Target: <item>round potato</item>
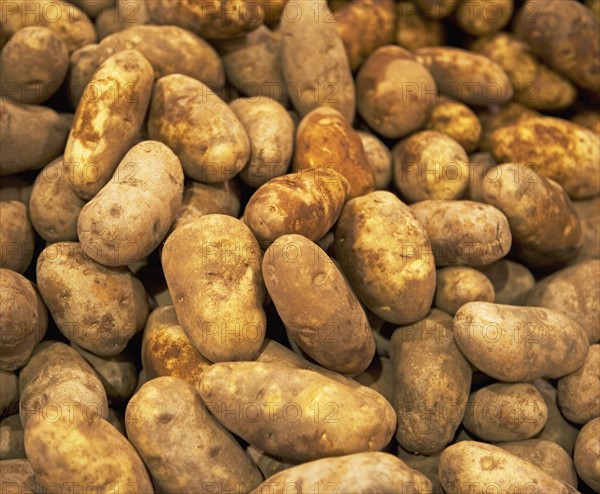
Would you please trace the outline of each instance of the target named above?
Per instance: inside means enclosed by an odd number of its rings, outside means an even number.
[[[0,201],[0,215],[2,218],[0,225],[0,268],[8,269],[20,273],[24,273],[27,269],[33,257],[33,252],[35,245],[35,241],[33,229],[28,214],[27,207],[23,202],[17,201]]]
[[[448,267],[437,271],[436,280],[436,291],[434,301],[435,306],[453,316],[465,303],[477,301],[490,302],[495,302],[495,297],[494,286],[485,274],[472,268],[466,267]]]
[[[469,107],[462,103],[449,100],[443,100],[434,105],[425,126],[426,129],[440,132],[452,138],[468,153],[474,151],[477,147],[481,133],[481,124],[477,116]]]
[[[357,131],[362,143],[365,154],[368,162],[371,167],[375,181],[375,188],[378,190],[384,190],[388,188],[392,178],[392,156],[390,151],[384,143],[372,134],[368,132]]]
[[[529,269],[522,265],[506,259],[501,259],[491,264],[477,268],[491,281],[495,292],[494,303],[509,305],[538,305],[525,303],[531,289],[536,285],[535,278]]]
[[[574,462],[577,472],[584,482],[597,492],[600,492],[600,442],[598,438],[600,435],[600,418],[596,418],[584,426],[577,437],[574,452]]]

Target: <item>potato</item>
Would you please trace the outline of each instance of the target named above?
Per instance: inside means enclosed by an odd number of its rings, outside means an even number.
[[[498,129],[518,124],[522,122],[540,117],[540,113],[519,103],[512,102],[500,107],[492,107],[489,113],[481,113],[478,115],[482,124],[482,132],[479,144],[479,150],[490,153],[492,145],[490,141],[492,134]]]
[[[436,83],[428,70],[418,63],[413,55],[403,48],[391,44],[380,48],[372,53],[361,68],[356,79],[357,100],[359,113],[376,132],[388,138],[399,138],[420,129],[425,123],[434,105],[436,94]]]
[[[597,91],[600,86],[600,40],[597,35],[600,24],[598,19],[592,12],[583,5],[572,0],[527,0],[518,14],[514,25],[515,32],[530,44],[532,51],[553,68],[580,86],[592,91]]]
[[[476,52],[488,57],[500,66],[506,73],[512,82],[516,101],[529,107],[541,110],[555,110],[568,107],[574,102],[577,96],[577,91],[570,82],[538,60],[531,52],[529,45],[517,36],[509,33],[500,33],[477,40],[471,48]]]
[[[425,126],[426,129],[443,133],[455,140],[467,153],[474,151],[478,144],[481,133],[481,124],[475,113],[467,106],[459,102],[443,99],[433,107]]]
[[[458,350],[453,340],[452,333],[448,334],[448,325],[452,325],[452,317],[437,311],[416,323],[396,329],[390,341],[394,379],[393,404],[396,411],[398,422],[396,438],[400,446],[410,452],[429,455],[441,452],[452,439],[461,422],[467,403],[471,381],[471,370],[468,363]]]
[[[36,480],[34,472],[28,460],[24,459],[12,459],[0,461],[0,471],[2,475],[0,482],[0,491],[8,493],[12,491],[16,488],[19,494],[33,494],[39,492],[40,485]]]
[[[359,383],[370,388],[384,396],[388,401],[392,402],[394,377],[392,362],[388,357],[382,357],[376,354],[368,368],[363,372],[355,376],[354,379]]]
[[[146,463],[157,489],[166,492],[206,492],[214,488],[218,490],[235,490],[239,492],[247,492],[260,483],[263,478],[231,434],[224,430],[220,424],[210,416],[203,403],[197,390],[191,385],[173,377],[159,377],[143,385],[128,404],[125,418],[128,437]]]
[[[316,0],[312,2],[287,2],[280,23],[282,67],[288,97],[301,118],[319,106],[329,106],[339,111],[350,124],[354,121],[356,101],[355,90],[349,63],[342,41],[336,30],[335,18],[328,9],[326,0]]]
[[[90,366],[77,351],[62,343],[55,341],[44,341],[37,346],[30,360],[22,370],[20,376],[20,417],[24,428],[30,423],[54,423],[62,419],[72,420],[76,417],[84,418],[90,422],[99,417],[108,418],[107,397],[99,377],[94,372]]]
[[[410,210],[426,231],[430,239],[436,266],[481,266],[490,264],[505,256],[510,250],[512,238],[508,221],[501,211],[490,205],[469,201],[426,200],[411,205]]]
[[[392,178],[392,156],[390,151],[384,143],[371,133],[362,131],[357,131],[362,143],[365,154],[374,176],[376,190],[386,190],[390,183]]]
[[[210,412],[229,430],[265,452],[293,462],[302,462],[332,456],[380,450],[389,442],[395,427],[395,416],[391,405],[379,394],[366,387],[350,387],[314,371],[291,368],[283,365],[254,362],[217,363],[205,371],[200,388],[200,393]]]
[[[433,257],[427,254],[432,249],[426,233],[408,207],[390,192],[377,191],[367,195],[347,202],[338,221],[335,242],[336,255],[344,273],[362,302],[374,313],[386,321],[396,324],[407,324],[421,319],[429,312],[435,289],[435,270]]]
[[[69,133],[69,126],[66,120],[53,110],[47,107],[18,104],[2,98],[0,102],[0,113],[4,116],[0,121],[0,145],[2,152],[0,159],[0,176],[40,169],[62,153]]]
[[[264,255],[262,269],[266,287],[290,336],[303,351],[324,367],[339,372],[354,374],[362,372],[368,367],[375,353],[375,340],[363,309],[340,271],[323,250],[302,235],[284,235],[268,248]]]
[[[173,74],[160,78],[155,85],[148,123],[148,132],[151,139],[161,141],[174,150],[181,161],[186,176],[198,181],[209,183],[219,183],[231,179],[244,167],[250,156],[250,143],[244,128],[232,110],[206,85],[190,77],[179,74]]]
[[[464,149],[454,139],[440,132],[429,130],[414,134],[398,143],[392,150],[394,162],[394,183],[404,197],[410,202],[415,202],[430,199],[459,199],[466,189],[469,179],[468,157]]]
[[[445,26],[437,20],[428,18],[422,14],[413,0],[401,0],[396,2],[396,24],[395,43],[412,52],[419,48],[430,46],[437,46],[445,44],[446,34]]]
[[[33,350],[46,333],[48,321],[46,308],[36,289],[32,283],[22,275],[8,269],[0,268],[0,371],[8,372],[17,370],[27,362]]]
[[[141,349],[142,365],[150,379],[162,376],[172,376],[188,383],[199,389],[203,373],[211,364],[192,344],[179,324],[173,306],[163,306],[155,309],[149,316],[144,333]]]
[[[316,488],[321,492],[327,492],[332,488],[337,492],[351,492],[356,494],[378,492],[400,492],[431,493],[431,483],[426,476],[408,466],[401,460],[388,453],[370,452],[372,453],[360,453],[333,458],[327,458],[307,463],[287,469],[266,479],[252,494],[281,494],[289,492],[309,492],[311,488]]]
[[[347,179],[350,186],[349,197],[354,198],[374,190],[375,184],[374,176],[363,147],[361,139],[345,118],[335,109],[324,106],[311,111],[304,117],[297,128],[293,166],[293,172],[303,171],[313,168],[324,170],[335,170]]]
[[[463,102],[469,105],[482,106],[494,104],[501,105],[511,100],[514,94],[510,80],[500,66],[488,58],[484,56],[458,48],[450,47],[425,47],[415,50],[416,59],[428,69],[436,81],[438,92],[452,98]]]
[[[2,219],[0,226],[0,248],[1,252],[0,261],[0,267],[21,273],[25,272],[31,262],[35,245],[35,241],[33,229],[30,221],[26,205],[19,201],[0,201],[0,215]]]
[[[77,107],[94,73],[100,65],[100,56],[98,48],[99,44],[91,43],[73,52],[70,56],[70,64],[67,76],[68,99],[73,109]],[[95,95],[88,93],[87,97],[95,98]]]
[[[393,43],[395,23],[395,5],[393,0],[352,0],[336,12],[334,16],[337,31],[343,42],[352,72],[358,69],[371,53],[381,46]],[[356,27],[361,25],[360,32]]]
[[[470,34],[477,36],[481,36],[498,31],[505,27],[511,19],[514,7],[514,0],[501,0],[471,1],[467,0],[459,3],[454,13],[456,21],[460,28]]]
[[[470,395],[469,400],[464,416],[463,425],[468,431],[486,441],[516,441],[532,438],[543,429],[548,417],[548,410],[541,394],[532,384],[524,383],[507,384],[503,383],[495,383],[477,390]]]
[[[532,273],[524,266],[515,262],[505,259],[501,259],[491,264],[477,268],[491,281],[493,286],[495,295],[494,302],[498,304],[513,305],[537,305],[526,303],[529,292],[535,285],[535,279]]]
[[[19,393],[19,381],[17,373],[0,370],[0,418],[8,415],[18,409]]]
[[[122,266],[139,261],[148,256],[160,243],[166,235],[175,219],[181,205],[184,187],[184,176],[180,161],[168,147],[158,141],[144,141],[132,147],[122,159],[110,180],[93,199],[84,206],[79,214],[77,230],[82,250],[90,258],[106,266]]]
[[[594,344],[589,347],[589,351],[586,359],[583,365],[574,372],[560,379],[557,386],[557,401],[561,411],[566,418],[572,422],[579,424],[584,424],[600,416],[600,397],[598,393],[600,382],[600,344]]]
[[[565,120],[551,117],[542,117],[522,122],[518,125],[497,129],[490,137],[491,150],[497,161],[503,163],[511,162],[534,165],[537,173],[558,182],[573,199],[582,199],[600,194],[600,175],[597,171],[597,165],[600,160],[600,138],[591,131]]]
[[[163,269],[174,304],[179,323],[194,346],[208,359],[213,362],[232,360],[252,360],[256,357],[264,339],[266,324],[266,318],[262,305],[266,294],[261,272],[262,255],[258,243],[248,228],[240,221],[229,216],[212,214],[202,217],[175,230],[166,241],[162,254]]]
[[[475,153],[468,156],[469,162],[469,182],[463,196],[464,199],[480,202],[485,202],[483,196],[483,182],[488,171],[498,165],[497,164],[490,153],[484,152],[479,153]]]
[[[460,0],[415,0],[418,6],[425,15],[430,18],[439,20],[448,17],[455,9],[459,1]]]
[[[28,204],[32,188],[32,181],[31,174],[27,172],[24,173],[16,174],[7,176],[3,176],[0,182],[0,201],[7,201],[16,200]],[[2,173],[0,169],[0,174]]]
[[[529,490],[542,492],[567,494],[579,492],[572,487],[556,479],[537,466],[529,462],[511,454],[497,446],[474,441],[463,441],[449,447],[442,453],[439,464],[440,480],[446,493],[453,494],[467,491],[483,493],[490,489],[494,489],[500,492],[508,492],[512,489]]]
[[[278,24],[280,20],[283,11],[288,0],[272,0],[265,2],[264,7],[265,12],[264,15],[264,23],[270,27],[272,27]]]
[[[592,259],[596,259],[600,258],[600,197],[596,196],[595,198],[579,201],[575,201],[572,203],[581,221],[583,242],[582,248],[577,260]]]
[[[470,302],[461,307],[454,317],[456,342],[460,350],[471,363],[481,371],[498,380],[508,382],[530,381],[542,377],[557,378],[567,375],[579,368],[585,361],[588,351],[587,337],[583,328],[562,314],[548,309],[502,305],[483,302]]]
[[[121,352],[133,335],[142,329],[148,315],[148,307],[147,296],[143,286],[131,273],[128,268],[112,268],[101,265],[86,256],[78,243],[68,242],[59,242],[48,247],[40,253],[37,263],[37,279],[40,291],[59,330],[71,341],[79,346],[100,356],[112,356]]]
[[[597,492],[600,492],[600,443],[598,439],[600,432],[600,418],[596,418],[584,426],[581,430],[577,438],[574,453],[574,463],[578,474],[583,480],[588,485]]]
[[[281,459],[265,453],[261,450],[251,445],[246,450],[247,455],[257,467],[265,479],[275,474],[292,467],[296,464],[286,463]]]
[[[290,234],[299,234],[315,242],[322,238],[336,222],[339,217],[350,190],[350,185],[343,176],[332,170],[309,169],[297,173],[293,173],[272,179],[256,191],[249,200],[244,213],[244,221],[253,233],[261,245],[265,249],[283,235]]]
[[[51,97],[58,89],[66,75],[69,65],[69,53],[66,45],[59,34],[45,27],[36,26],[22,28],[10,39],[0,54],[0,77],[2,81],[2,96],[11,98],[16,101],[29,104],[39,104]]]
[[[14,414],[0,421],[0,460],[18,459],[22,459],[26,458],[24,447],[24,433],[19,414]]]
[[[154,490],[144,464],[135,449],[119,431],[106,421],[99,417],[85,418],[76,414],[71,417],[64,416],[55,421],[33,420],[28,423],[25,429],[25,449],[38,481],[43,489],[48,489],[52,486],[68,482],[75,486],[92,486],[102,492],[127,488],[135,492],[152,494]]]
[[[84,11],[91,19],[95,19],[102,12],[108,8],[112,7],[115,3],[115,0],[71,0],[71,2]]]
[[[201,0],[196,2],[174,3],[170,0],[157,0],[146,4],[146,8],[149,16],[153,23],[180,26],[206,39],[223,39],[240,36],[260,26],[264,18],[264,11],[263,4],[269,0]]]
[[[119,13],[117,7],[103,9],[95,19],[94,22],[99,41],[115,33],[126,29],[130,27],[124,18],[119,17]]]
[[[251,146],[250,160],[240,173],[242,180],[251,186],[257,188],[271,179],[285,174],[291,161],[294,143],[294,124],[290,116],[281,104],[266,97],[259,96],[254,98],[246,98],[233,100],[229,105],[246,130]]]
[[[486,275],[472,268],[466,267],[447,267],[437,271],[436,280],[436,291],[434,301],[435,306],[453,316],[462,305],[469,302],[479,301],[488,302],[494,302],[495,298],[494,287]]]
[[[577,113],[571,119],[572,122],[587,128],[591,130],[597,134],[600,134],[600,112],[592,110],[585,110]],[[600,9],[600,0],[597,2]]]
[[[72,128],[64,153],[63,172],[69,175],[69,183],[74,192],[83,199],[91,199],[107,184],[124,155],[132,146],[143,124],[150,97],[154,75],[152,67],[145,57],[135,50],[126,50],[117,53],[102,63],[87,86],[76,112]]]

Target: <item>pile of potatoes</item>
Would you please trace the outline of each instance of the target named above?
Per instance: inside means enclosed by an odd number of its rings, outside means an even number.
[[[600,491],[600,0],[0,0],[0,493],[182,493],[329,494],[386,493],[564,493]]]

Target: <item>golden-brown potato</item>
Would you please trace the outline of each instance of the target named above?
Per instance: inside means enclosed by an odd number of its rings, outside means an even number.
[[[19,201],[0,201],[0,214],[2,221],[0,224],[0,268],[9,269],[16,272],[21,273],[25,272],[31,262],[35,245],[35,241],[33,229],[30,221],[26,205]]]
[[[509,126],[518,124],[527,120],[540,117],[540,113],[536,111],[518,103],[512,102],[500,107],[492,107],[488,113],[479,113],[479,118],[482,124],[482,132],[479,144],[479,150],[490,153],[492,145],[490,141],[491,135],[498,129]]]
[[[600,258],[600,197],[597,196],[591,199],[575,201],[572,204],[580,219],[582,228],[583,245],[579,255],[575,262],[587,259],[596,259]]]
[[[407,324],[422,319],[430,309],[435,289],[435,269],[433,256],[429,255],[431,246],[426,232],[406,205],[390,192],[377,191],[347,202],[338,221],[335,242],[336,255],[344,273],[362,302],[380,318],[396,324]]]
[[[436,280],[436,291],[434,301],[435,306],[453,316],[461,306],[466,303],[475,301],[494,302],[495,298],[494,287],[486,275],[477,270],[467,267],[447,267],[437,271]]]
[[[20,494],[34,494],[38,492],[40,485],[36,480],[34,472],[28,460],[23,459],[0,460],[0,471],[2,475],[0,482],[0,491],[7,493],[14,489]]]
[[[70,0],[70,3],[74,4],[85,12],[87,16],[92,19],[96,19],[99,14],[105,10],[112,7],[115,3],[115,0]]]
[[[437,20],[424,16],[413,0],[401,0],[396,2],[396,26],[395,43],[412,52],[419,48],[430,46],[438,46],[444,44],[446,37],[446,31],[444,25]]]
[[[424,125],[434,104],[436,96],[436,84],[433,77],[426,68],[419,64],[412,54],[399,46],[386,45],[373,52],[362,66],[356,78],[356,86],[358,110],[369,126],[382,135],[389,138],[398,138],[414,132]]]
[[[481,133],[481,124],[475,113],[466,105],[456,101],[442,99],[433,107],[425,126],[426,129],[440,132],[446,134],[457,142],[468,153],[474,151],[478,144]]]
[[[584,3],[594,14],[600,21],[600,1],[598,0],[585,0]]]
[[[101,265],[86,256],[78,243],[70,242],[59,242],[48,247],[40,253],[37,263],[37,279],[40,291],[59,330],[71,341],[83,348],[101,356],[111,356],[120,353],[132,337],[143,328],[148,314],[147,296],[143,285],[133,276],[128,268],[112,268]]]
[[[600,418],[596,418],[584,426],[577,437],[574,452],[574,462],[577,472],[584,482],[597,492],[600,492],[600,442],[598,438],[600,435]]]
[[[526,382],[542,377],[556,378],[565,376],[579,368],[585,361],[588,351],[587,336],[584,329],[566,316],[548,309],[502,305],[483,302],[472,302],[464,305],[456,314],[454,319],[456,341],[460,350],[473,365],[483,372],[496,379],[506,382]]]
[[[495,303],[508,305],[537,305],[535,304],[525,304],[530,291],[536,284],[534,276],[528,268],[515,262],[505,259],[501,259],[486,266],[477,267],[491,282],[493,286],[495,295],[494,300]]]
[[[390,151],[386,145],[374,135],[368,132],[357,131],[362,143],[365,154],[374,176],[376,190],[384,190],[388,188],[392,178],[392,156]]]
[[[488,0],[482,1],[464,0],[458,4],[454,13],[454,17],[459,27],[468,33],[477,36],[481,36],[495,32],[500,30],[506,26],[510,20],[514,9],[514,0]]]
[[[19,394],[19,379],[16,373],[0,370],[0,417],[3,417],[15,412],[18,410]]]
[[[26,458],[24,447],[24,432],[19,415],[18,413],[7,417],[0,422],[0,460],[15,459],[22,459]]]

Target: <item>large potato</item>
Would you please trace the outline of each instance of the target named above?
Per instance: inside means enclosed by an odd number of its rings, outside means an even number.
[[[567,375],[579,368],[585,361],[588,351],[587,335],[582,327],[562,314],[548,309],[502,305],[483,302],[471,302],[463,306],[455,315],[455,332],[457,345],[470,362],[483,372],[496,379],[507,382],[530,381],[540,377],[558,378]]]
[[[362,302],[380,318],[396,324],[406,324],[422,319],[430,309],[435,289],[435,268],[429,240],[426,232],[406,205],[390,192],[378,191],[346,202],[338,223],[335,241],[336,254],[344,273]]]
[[[472,268],[471,267],[448,267],[437,271],[436,280],[436,292],[434,300],[434,305],[438,308],[448,313],[453,316],[460,307],[466,303],[475,301],[494,302],[495,298],[494,286],[486,275]]]
[[[265,289],[261,272],[262,256],[259,245],[249,229],[240,221],[229,216],[213,214],[202,217],[175,230],[166,241],[162,254],[163,269],[174,304],[179,323],[194,346],[208,359],[213,362],[232,360],[252,360],[257,356],[265,335],[266,319],[262,304],[265,298]]]
[[[35,241],[33,229],[28,214],[27,207],[23,202],[17,201],[0,201],[0,214],[2,221],[0,224],[0,268],[8,269],[20,273],[24,273],[27,269],[33,257],[33,252],[35,245]]]
[[[50,246],[40,253],[37,263],[37,279],[40,291],[60,331],[71,341],[83,348],[101,356],[111,356],[120,353],[135,333],[142,329],[148,315],[148,305],[146,292],[141,282],[132,275],[128,268],[112,268],[101,265],[87,257],[78,243],[68,242],[60,242]]]
[[[577,472],[584,482],[597,492],[600,492],[600,442],[598,438],[600,435],[600,418],[596,418],[584,426],[577,437],[574,452],[574,461]]]

